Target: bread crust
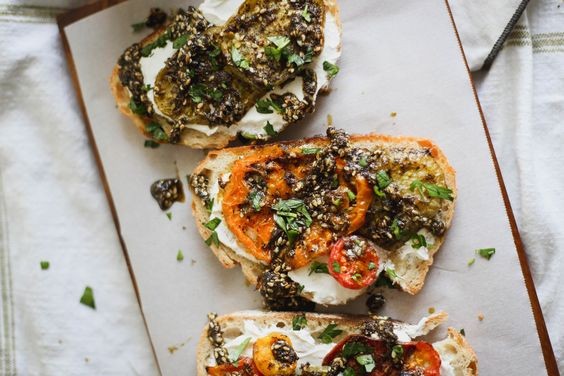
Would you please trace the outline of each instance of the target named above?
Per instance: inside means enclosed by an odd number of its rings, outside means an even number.
[[[209,136],[194,129],[187,128],[183,130],[178,144],[197,149],[221,149],[237,138],[237,134],[232,134],[227,127],[220,126],[217,131]],[[145,128],[151,121],[146,117],[140,116],[132,112],[129,106],[131,96],[127,87],[123,86],[119,78],[119,67],[117,63],[113,69],[109,80],[110,88],[116,102],[118,110],[124,115],[131,120],[137,129],[147,138],[152,138],[150,133]],[[340,18],[340,11],[336,0],[324,0],[324,4],[328,12],[334,16],[338,26],[339,31],[339,35],[342,35],[342,24]],[[166,26],[156,30],[146,37],[139,43],[143,46],[156,40],[166,30]],[[327,84],[320,88],[320,93],[328,91],[329,81]],[[337,50],[341,51],[342,45],[342,37]],[[290,124],[286,123],[281,130],[282,131]],[[164,143],[157,140],[155,142]]]
[[[361,315],[330,314],[299,312],[268,312],[253,310],[236,312],[217,317],[217,321],[225,333],[233,333],[233,331],[240,331],[243,326],[244,321],[249,320],[253,321],[259,326],[285,325],[291,327],[293,318],[299,314],[305,315],[308,323],[307,328],[312,332],[321,332],[329,323],[334,323],[345,332],[336,338],[336,342],[350,334],[358,333],[359,326],[371,316]],[[478,376],[476,355],[464,337],[455,328],[447,328],[447,338],[433,345],[443,359],[445,353],[449,358],[449,362],[458,373],[456,375],[473,376]],[[206,363],[213,350],[207,336],[207,325],[202,332],[197,347],[196,358],[197,376],[207,376]],[[438,312],[428,317],[423,329],[426,334],[447,320],[448,316],[445,312]],[[399,325],[409,325],[398,321],[394,321]]]
[[[447,186],[451,188],[456,195],[455,171],[440,148],[430,140],[421,138],[405,136],[392,136],[376,134],[351,135],[350,140],[353,145],[373,148],[378,145],[387,144],[403,145],[412,147],[421,146],[429,149],[431,154],[444,173]],[[193,174],[209,174],[214,180],[223,173],[229,171],[232,164],[237,160],[243,158],[268,145],[261,146],[251,145],[220,150],[210,151],[205,159],[201,161],[195,169]],[[259,277],[265,269],[265,265],[253,262],[237,254],[230,248],[221,243],[217,245],[210,245],[211,250],[226,268],[232,268],[240,264],[243,272],[249,282],[256,286]],[[429,249],[429,261],[419,260],[397,282],[402,290],[412,295],[416,294],[422,289],[426,275],[433,262],[433,257],[443,243],[445,235],[437,237],[435,243]],[[193,193],[192,210],[199,232],[205,240],[211,235],[211,231],[203,225],[208,221],[209,214],[202,200]],[[277,144],[299,147],[303,145],[325,146],[328,142],[327,138],[317,136],[299,141],[286,141]],[[450,226],[454,212],[455,203],[453,203],[445,214],[445,219],[447,230]],[[392,262],[395,256],[391,256]]]

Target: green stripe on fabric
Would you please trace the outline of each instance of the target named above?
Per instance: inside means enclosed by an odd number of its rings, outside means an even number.
[[[517,25],[508,37],[505,43],[505,46],[520,47],[531,46],[534,53],[551,53],[558,52],[556,53],[564,52],[564,32],[559,32],[531,34],[527,27],[523,25]]]
[[[0,170],[0,286],[1,290],[0,299],[0,304],[2,311],[0,330],[0,348],[1,352],[0,363],[0,375],[13,376],[17,375],[16,368],[15,351],[14,320],[13,322],[14,313],[12,287],[12,278],[8,245],[7,217],[5,208],[2,177]]]

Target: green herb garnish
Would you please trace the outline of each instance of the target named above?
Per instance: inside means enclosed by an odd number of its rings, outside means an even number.
[[[304,9],[301,14],[302,18],[307,22],[311,22],[311,16],[308,10],[308,6],[307,3]]]
[[[280,61],[281,57],[286,53],[285,49],[290,43],[290,39],[284,36],[274,36],[270,37],[267,37],[268,41],[275,45],[275,47],[271,46],[266,46],[264,50],[266,55],[271,58],[277,61]]]
[[[212,209],[213,209],[214,199],[212,198],[205,201],[205,206],[208,212],[211,213]]]
[[[393,234],[397,240],[401,239],[403,235],[402,232],[402,231],[399,225],[399,221],[395,217],[394,219],[391,226],[392,235]]]
[[[131,27],[133,31],[134,32],[138,32],[142,30],[146,27],[146,22],[144,19],[144,21],[132,24],[131,23]]]
[[[219,240],[218,235],[216,231],[213,231],[209,237],[205,241],[206,245],[211,246],[211,244],[213,244],[217,246],[219,245]]]
[[[131,98],[129,103],[129,107],[134,114],[138,115],[143,116],[147,114],[147,110],[146,106],[142,103],[138,103],[132,98]]]
[[[188,93],[194,103],[198,103],[202,102],[207,90],[206,91],[206,87],[202,84],[191,84],[188,90]]]
[[[362,167],[366,167],[368,166],[368,162],[366,156],[363,156],[359,159],[358,164]]]
[[[42,270],[46,270],[49,269],[50,263],[49,261],[40,261],[40,266]]]
[[[214,231],[221,222],[221,219],[220,219],[216,217],[212,219],[205,224],[205,227],[213,231]]]
[[[465,333],[465,329],[463,328],[461,329],[459,330],[461,331],[459,331],[462,336],[463,336],[467,335]]]
[[[356,374],[354,370],[355,369],[353,369],[349,367],[348,367],[344,370],[343,375],[344,376],[356,376]]]
[[[305,60],[298,54],[295,54],[295,53],[288,56],[288,63],[291,64],[293,64],[292,63],[296,65],[296,67],[299,67],[305,64]]]
[[[153,140],[145,140],[144,143],[144,147],[149,148],[157,148],[161,145]]]
[[[91,287],[87,286],[84,291],[83,294],[80,299],[80,303],[81,303],[93,309],[96,309],[94,297],[93,293],[93,289]]]
[[[414,180],[410,186],[410,190],[413,191],[416,189],[423,198],[426,191],[428,196],[434,198],[446,199],[452,201],[453,201],[452,190],[448,188],[433,184],[419,181],[421,180]]]
[[[268,121],[267,122],[267,123],[263,128],[267,134],[267,135],[271,136],[275,136],[277,133],[274,129],[272,124]]]
[[[248,140],[256,140],[258,138],[256,134],[244,131],[239,133],[241,137],[242,137]]]
[[[357,362],[365,368],[366,372],[370,372],[375,368],[375,364],[374,359],[372,355],[367,354],[365,355],[359,355],[355,358]]]
[[[172,221],[172,213],[171,212],[167,212],[166,215],[170,221],[171,219]]]
[[[255,107],[258,113],[267,114],[273,113],[275,111],[278,113],[283,113],[283,108],[277,103],[272,100],[267,98],[268,99],[260,99],[256,102]]]
[[[403,358],[404,349],[403,348],[401,345],[396,345],[392,347],[391,355],[392,359],[397,360]]]
[[[486,260],[490,260],[493,255],[494,255],[496,251],[495,248],[485,248],[481,249],[477,249],[476,252],[478,254],[482,257],[488,259]]]
[[[152,138],[158,141],[166,141],[168,140],[168,136],[160,125],[159,123],[152,121],[150,123],[146,125],[146,131],[151,134]]]
[[[323,64],[323,68],[324,70],[327,74],[330,79],[334,77],[338,74],[339,70],[339,68],[338,66],[327,61],[324,61]]]
[[[369,270],[373,270],[376,269],[376,265],[375,263],[371,261],[370,263],[369,261],[368,268]]]
[[[477,259],[473,258],[469,260],[467,264],[468,266],[472,266],[475,262],[476,260]]]
[[[412,237],[411,242],[411,244],[412,248],[417,249],[421,248],[422,247],[427,247],[427,244],[425,236],[421,234],[416,234]]]
[[[246,348],[250,342],[252,337],[248,337],[235,349],[229,357],[230,362],[233,363],[237,361]]]
[[[248,61],[247,61],[236,47],[232,46],[231,51],[231,57],[234,64],[238,67],[247,70],[250,68],[250,65]]]
[[[341,272],[341,268],[340,264],[336,261],[335,260],[332,264],[333,271],[337,273],[340,273]]]
[[[390,185],[391,181],[390,177],[388,175],[385,171],[379,171],[376,176],[377,182],[377,184],[380,189],[384,189]]]
[[[393,283],[399,278],[397,274],[394,269],[390,267],[386,267],[385,271],[387,276],[392,282]]]
[[[356,195],[349,189],[348,188],[346,192],[349,200],[350,201],[354,201],[356,199]]]
[[[327,263],[322,263],[317,261],[313,261],[310,266],[309,269],[309,274],[307,275],[311,275],[313,273],[322,273],[329,274],[328,266]]]
[[[295,315],[292,321],[292,327],[294,331],[300,330],[306,327],[307,325],[307,320],[304,313],[300,315]]]
[[[182,250],[179,249],[177,253],[177,254],[176,258],[178,262],[180,262],[184,260],[184,256]]]
[[[249,201],[250,201],[252,206],[255,211],[260,211],[262,207],[262,203],[265,197],[265,196],[264,192],[260,191],[254,191],[250,193],[249,197]]]
[[[301,150],[302,154],[306,155],[310,155],[319,153],[322,149],[321,148],[311,147],[302,147]]]
[[[164,34],[160,36],[157,40],[145,46],[141,49],[141,54],[143,57],[147,57],[151,55],[152,51],[157,48],[161,48],[167,45],[167,41],[171,39],[171,34],[169,30],[167,30]]]
[[[292,245],[299,234],[305,228],[310,226],[313,221],[303,201],[299,199],[289,199],[287,200],[279,200],[276,204],[272,206],[272,210],[276,211],[274,218],[275,223],[286,233],[290,245]]]
[[[343,348],[342,353],[342,357],[346,358],[350,358],[361,354],[371,354],[373,353],[373,349],[369,346],[361,342],[356,342],[352,341],[354,342],[349,342],[344,345]]]
[[[321,341],[323,343],[328,344],[332,342],[334,338],[341,334],[344,330],[337,329],[337,324],[329,324],[318,337]]]
[[[181,48],[187,43],[188,39],[188,35],[186,34],[179,36],[178,38],[173,41],[173,49],[179,49]]]

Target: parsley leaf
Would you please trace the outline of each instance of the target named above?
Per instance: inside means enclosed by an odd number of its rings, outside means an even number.
[[[332,264],[333,271],[337,273],[340,273],[341,272],[341,268],[340,264],[336,261],[335,260]]]
[[[427,192],[428,196],[434,198],[439,198],[448,200],[453,201],[452,190],[448,188],[433,184],[419,181],[421,180],[414,180],[410,186],[410,190],[413,191],[417,189],[420,195],[423,197],[425,192]]]
[[[220,219],[216,217],[212,219],[205,224],[205,227],[213,231],[214,231],[221,222],[221,219]]]
[[[348,367],[344,370],[343,375],[344,376],[356,376],[355,370],[350,367]]]
[[[397,359],[403,358],[404,349],[403,348],[401,345],[396,345],[392,347],[391,355],[392,359],[396,360]]]
[[[50,264],[49,261],[40,261],[40,266],[42,270],[46,270],[49,269]]]
[[[262,207],[262,203],[265,197],[265,196],[264,192],[260,191],[252,191],[249,196],[249,202],[250,200],[252,206],[255,211],[260,211]]]
[[[357,362],[365,368],[366,372],[370,372],[375,368],[375,364],[373,356],[368,354],[366,355],[359,355],[355,358]]]
[[[301,150],[302,154],[307,155],[315,154],[319,153],[322,149],[321,148],[311,147],[302,147]]]
[[[213,208],[214,199],[212,198],[205,201],[205,206],[207,210],[210,214]]]
[[[273,110],[277,112],[278,113],[283,113],[283,108],[277,103],[270,99],[260,99],[256,102],[255,106],[258,113],[267,114],[273,113]]]
[[[390,185],[391,181],[390,177],[388,175],[385,171],[381,170],[383,171],[379,171],[376,176],[377,182],[377,184],[380,189],[384,189]]]
[[[142,103],[137,103],[132,97],[130,100],[129,107],[134,114],[142,116],[147,114],[147,110],[146,106]]]
[[[368,268],[369,270],[373,270],[376,269],[376,265],[375,263],[371,261],[370,263],[369,261]]]
[[[275,45],[275,47],[271,46],[266,46],[264,49],[265,54],[269,57],[275,59],[273,60],[279,61],[283,55],[287,54],[286,48],[290,43],[290,39],[284,36],[270,36],[272,37],[267,37],[268,41]]]
[[[205,240],[206,245],[211,246],[209,245],[213,244],[217,246],[219,245],[219,240],[218,235],[216,231],[213,231],[209,238]]]
[[[323,68],[326,73],[327,71],[327,74],[330,79],[334,77],[338,74],[339,70],[339,68],[338,66],[327,61],[324,61],[323,64]]]
[[[356,199],[356,195],[349,189],[348,188],[346,192],[349,200],[350,201],[354,201]]]
[[[179,49],[181,48],[187,43],[188,39],[188,35],[186,34],[180,36],[173,41],[173,49]]]
[[[359,160],[358,163],[361,167],[366,167],[368,166],[368,162],[366,156],[363,155]]]
[[[245,59],[241,53],[236,47],[232,46],[231,51],[231,57],[234,64],[238,67],[247,70],[251,67],[250,66],[249,62]]]
[[[318,337],[321,341],[323,343],[327,344],[332,343],[333,339],[339,335],[343,332],[343,330],[337,329],[337,324],[329,324]]]
[[[146,131],[151,134],[152,138],[158,141],[166,141],[168,140],[168,136],[160,125],[159,123],[152,121],[150,123],[146,125]]]
[[[494,255],[496,251],[495,248],[482,248],[484,249],[480,249],[476,250],[476,253],[480,255],[482,257],[488,259],[486,260],[490,260],[493,255]]]
[[[395,280],[399,279],[398,275],[397,274],[394,269],[390,267],[386,267],[385,271],[387,276],[392,282],[393,283],[395,283]]]
[[[237,361],[246,348],[250,342],[251,341],[251,337],[247,337],[239,346],[237,346],[229,357],[229,360],[233,363]]]
[[[294,316],[292,322],[292,329],[298,331],[296,330],[300,330],[306,327],[307,325],[307,320],[304,314]]]
[[[353,341],[354,342],[349,342],[344,345],[343,348],[342,353],[342,357],[346,358],[350,358],[361,354],[372,354],[373,352],[373,348],[361,342],[357,342]]]
[[[391,230],[396,239],[401,239],[403,235],[402,232],[402,231],[399,225],[399,222],[396,217],[394,219],[391,226]]]
[[[147,148],[157,148],[161,145],[153,140],[145,140],[144,143],[144,147]]]
[[[272,124],[268,121],[267,122],[267,123],[263,128],[267,134],[267,135],[271,136],[275,136],[277,133],[274,129]]]
[[[182,250],[179,249],[176,257],[177,261],[180,262],[184,260],[184,256]]]
[[[142,30],[146,27],[146,22],[144,19],[144,21],[132,24],[131,25],[133,32],[138,32]]]
[[[462,336],[463,336],[467,335],[465,333],[465,329],[463,328],[461,329],[459,330],[461,331],[459,331]]]
[[[294,64],[298,67],[303,66],[301,65],[305,64],[305,60],[298,54],[295,54],[295,53],[288,56],[288,63],[291,64],[293,63]]]
[[[84,291],[82,296],[80,299],[80,303],[84,305],[88,306],[93,309],[96,309],[94,297],[93,293],[93,289],[91,287],[87,286]]]
[[[311,16],[308,10],[308,6],[307,3],[304,9],[301,14],[302,18],[307,22],[311,22]]]
[[[194,103],[198,103],[202,102],[203,98],[204,97],[206,93],[206,89],[204,85],[202,84],[191,84],[188,90],[188,93]]]
[[[475,262],[476,260],[477,259],[473,258],[469,260],[467,264],[468,266],[472,266]]]
[[[172,220],[172,213],[171,212],[167,212],[166,215],[169,220]]]
[[[286,47],[289,43],[290,45],[290,40],[288,37],[282,36],[274,36],[266,38],[272,43],[278,48],[280,49]]]
[[[427,247],[427,244],[425,236],[421,234],[416,234],[412,237],[411,242],[411,244],[412,248],[417,249],[421,248],[422,247]]]
[[[327,263],[322,263],[317,261],[313,261],[310,266],[309,269],[309,274],[307,275],[311,275],[313,273],[322,273],[329,274],[328,266]]]

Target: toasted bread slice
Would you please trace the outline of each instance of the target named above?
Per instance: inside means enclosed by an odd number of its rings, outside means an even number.
[[[440,181],[440,185],[450,189],[452,201],[428,198],[422,199],[422,206],[427,199],[430,205],[436,205],[436,218],[440,219],[442,228],[440,233],[433,236],[433,242],[426,245],[427,254],[420,257],[413,253],[406,254],[406,248],[401,246],[405,240],[392,239],[390,243],[373,239],[380,247],[387,248],[385,257],[389,266],[394,264],[396,277],[393,282],[403,290],[411,294],[416,294],[423,286],[426,274],[433,262],[433,257],[443,242],[446,231],[450,225],[454,211],[454,198],[456,194],[454,169],[450,166],[445,156],[435,144],[428,140],[411,137],[396,137],[373,134],[369,135],[354,135],[350,137],[350,144],[355,148],[391,156],[404,155],[403,160],[409,168],[397,176],[398,184],[406,184],[405,179],[415,180],[430,165]],[[215,183],[228,176],[237,162],[272,149],[272,146],[246,146],[211,152],[197,167],[192,175],[192,179],[200,177],[202,187],[198,191],[192,183],[193,196],[192,209],[199,231],[204,239],[209,239],[213,232],[205,225],[218,214],[210,214],[209,207],[210,202],[214,197],[206,196]],[[269,263],[252,257],[225,244],[220,237],[219,242],[210,244],[212,251],[226,268],[231,268],[239,264],[250,283],[256,285],[261,275],[268,267]],[[275,146],[290,151],[327,147],[329,141],[322,136],[304,140],[277,144]],[[418,190],[403,187],[405,199],[416,200],[419,196]],[[395,161],[389,160],[390,174],[395,174],[397,169],[403,170]],[[355,232],[365,236],[368,231],[366,224]],[[387,189],[393,194],[398,189],[392,182]],[[239,240],[230,243],[246,250]],[[215,198],[214,210],[218,208],[218,199]],[[219,188],[219,193],[211,193],[219,196],[224,190]],[[422,156],[419,162],[417,155]],[[312,163],[311,159],[304,163]],[[377,200],[375,195],[373,203]]]
[[[312,337],[314,341],[311,345],[325,346],[324,348],[330,349],[347,336],[361,333],[362,328],[367,321],[381,318],[358,315],[349,315],[285,312],[241,311],[217,317],[215,321],[221,328],[227,349],[230,342],[242,337],[251,337],[246,349],[252,349],[258,333],[245,333],[245,322],[252,322],[253,326],[261,330],[261,335],[266,335],[271,331],[292,331],[294,318],[304,315],[306,322],[305,329]],[[455,328],[448,328],[446,338],[431,345],[440,356],[443,367],[452,369],[452,375],[463,376],[478,376],[478,361],[475,353],[465,338]],[[409,324],[398,321],[392,320],[393,331],[398,337],[398,343],[404,343],[426,335],[438,326],[447,320],[448,316],[445,312],[438,312],[420,320],[419,324]],[[213,346],[208,337],[208,327],[203,330],[197,349],[197,375],[202,376],[207,375],[206,367],[215,364]],[[335,324],[342,333],[334,337],[332,343],[323,345],[318,337],[329,324]],[[310,364],[315,367],[321,364]],[[376,334],[374,338],[379,338]]]
[[[324,60],[335,63],[341,51],[341,24],[336,0],[307,0],[308,9],[301,9],[301,3],[270,0],[232,0],[221,2],[206,0],[202,6],[207,10],[203,14],[194,8],[179,11],[168,23],[125,51],[113,70],[110,79],[110,86],[119,110],[130,119],[141,133],[157,142],[180,144],[194,148],[222,148],[239,135],[251,139],[267,140],[313,111],[318,94],[328,89],[330,77],[323,69]],[[236,13],[228,19],[217,18],[233,7],[233,2],[240,4]],[[160,65],[154,78],[144,76],[154,68],[145,68],[141,62]],[[204,14],[215,22],[225,22],[216,26],[205,19]],[[259,99],[264,104],[259,111]],[[309,39],[298,41],[302,35]]]

